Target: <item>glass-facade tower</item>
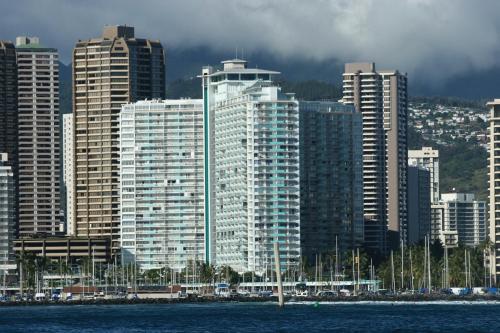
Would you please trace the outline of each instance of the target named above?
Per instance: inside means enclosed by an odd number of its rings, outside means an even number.
[[[335,102],[304,102],[300,101],[300,152],[301,236],[302,256],[307,258],[308,262],[314,262],[315,256],[321,254],[325,255],[334,253],[335,249],[342,253],[363,243],[363,176],[362,115],[354,110],[353,106]]]

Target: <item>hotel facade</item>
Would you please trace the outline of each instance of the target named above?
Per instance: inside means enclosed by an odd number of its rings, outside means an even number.
[[[299,105],[293,94],[285,94],[272,82],[278,72],[248,68],[246,61],[237,59],[222,62],[223,68],[218,70],[212,67],[204,67],[202,73],[205,133],[205,173],[207,180],[205,189],[206,197],[206,234],[207,258],[218,265],[228,265],[240,273],[248,271],[264,272],[272,267],[274,242],[279,242],[281,268],[286,269],[298,266],[300,254],[299,121]]]
[[[167,267],[180,271],[191,261],[205,261],[204,185],[203,132],[203,100],[165,100],[141,101],[123,106],[120,118],[120,132],[121,240],[122,260],[123,264],[136,263],[140,269],[155,269]]]

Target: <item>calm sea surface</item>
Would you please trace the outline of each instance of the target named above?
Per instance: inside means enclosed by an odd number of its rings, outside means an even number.
[[[500,304],[319,304],[300,304],[288,305],[283,309],[279,309],[275,304],[263,303],[224,303],[220,304],[118,305],[0,307],[0,332],[143,332],[301,332],[343,332],[348,331],[367,332],[500,332]]]

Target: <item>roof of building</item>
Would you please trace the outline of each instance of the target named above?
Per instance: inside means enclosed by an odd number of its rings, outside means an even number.
[[[38,51],[53,52],[57,52],[57,49],[44,46],[44,45],[37,43],[30,44],[32,43],[28,44],[25,44],[16,46],[16,49],[18,49],[22,51]]]
[[[248,61],[236,58],[235,59],[231,59],[220,62],[224,65],[222,70],[219,69],[212,73],[207,76],[217,76],[225,74],[264,74],[279,75],[281,72],[255,68],[247,68]]]

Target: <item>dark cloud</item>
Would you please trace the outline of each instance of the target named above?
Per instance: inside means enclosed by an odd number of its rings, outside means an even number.
[[[216,50],[233,50],[237,46],[250,52],[262,50],[278,56],[316,60],[335,59],[342,61],[361,61],[372,60],[387,68],[396,68],[415,76],[437,81],[468,71],[482,71],[499,65],[500,45],[499,41],[500,21],[497,17],[500,12],[500,1],[442,0],[199,0],[142,0],[138,1],[118,0],[66,0],[0,0],[0,39],[13,39],[18,35],[38,35],[45,44],[59,48],[63,62],[69,62],[72,48],[76,40],[99,36],[103,26],[107,24],[128,24],[136,27],[136,35],[161,40],[167,48],[187,48],[195,46],[207,46]]]

